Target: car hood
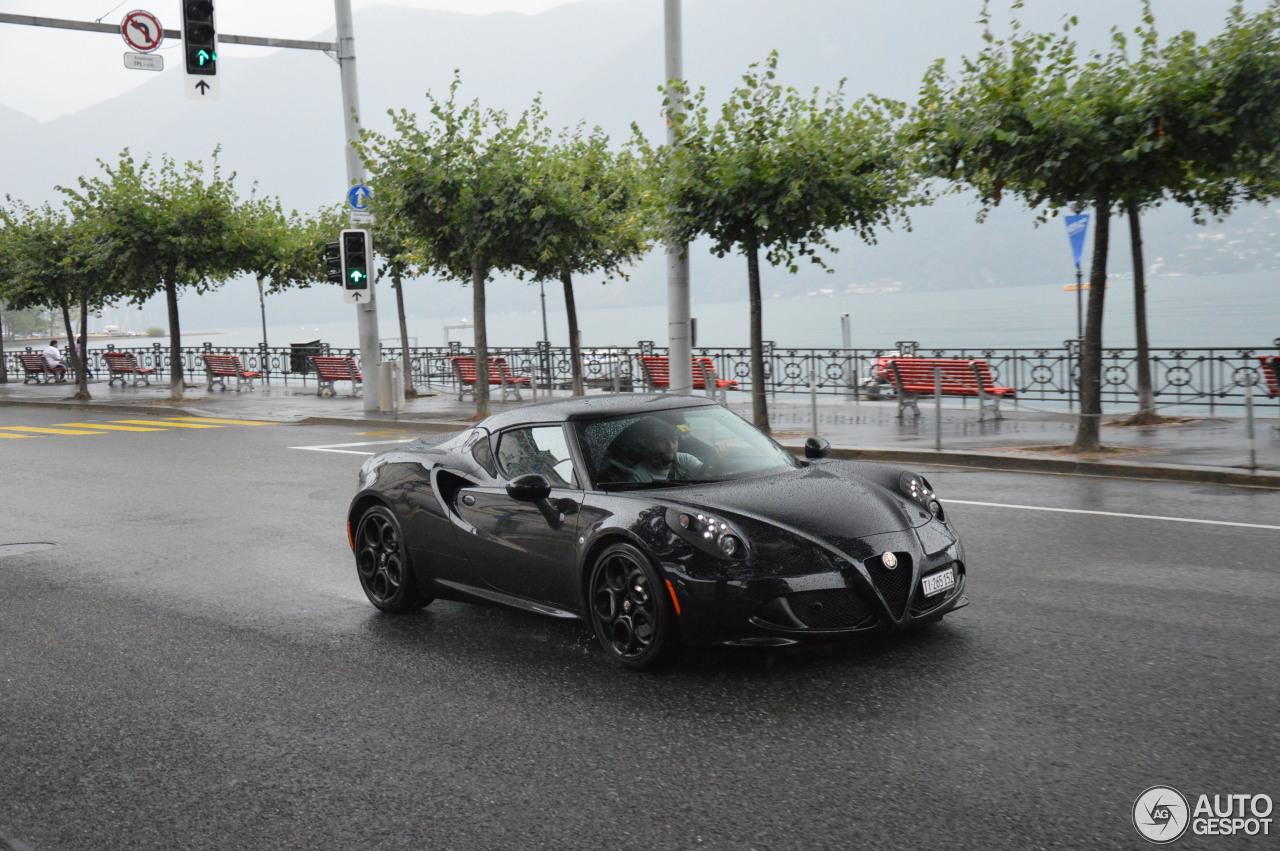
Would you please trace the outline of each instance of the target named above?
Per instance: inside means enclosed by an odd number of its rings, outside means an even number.
[[[918,527],[930,521],[930,515],[914,503],[855,473],[812,466],[771,476],[683,487],[671,501],[719,513],[744,515],[761,521],[778,524],[825,541],[837,541]]]

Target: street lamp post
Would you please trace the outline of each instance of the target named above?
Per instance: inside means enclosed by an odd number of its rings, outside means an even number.
[[[667,244],[669,392],[688,395],[692,394],[692,356],[690,318],[690,294],[688,245],[671,242]],[[681,0],[665,0],[664,18],[665,69],[667,81],[667,140],[669,146],[674,146],[676,135],[676,115],[683,112],[683,103],[679,92],[671,86],[671,81],[683,79],[682,62]]]

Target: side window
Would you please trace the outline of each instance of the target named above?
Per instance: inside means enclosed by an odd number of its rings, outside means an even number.
[[[469,437],[467,447],[478,464],[491,476],[497,477],[496,463],[490,445],[488,432],[482,429],[475,429]]]
[[[563,428],[559,426],[540,426],[531,428],[515,429],[503,433],[500,437],[497,450],[498,460],[505,475],[510,478],[531,473],[542,474],[553,486],[564,487],[572,486],[574,475],[570,452]]]

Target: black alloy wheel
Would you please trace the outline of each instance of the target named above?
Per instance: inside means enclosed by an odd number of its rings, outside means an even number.
[[[605,649],[616,661],[633,670],[649,669],[660,663],[674,644],[675,616],[667,591],[651,562],[641,550],[629,544],[619,543],[609,547],[598,556],[592,570],[589,589],[592,624],[598,638]]]
[[[384,506],[372,506],[361,516],[355,536],[355,555],[358,574],[364,591],[374,606],[383,611],[394,613],[404,613],[418,610],[431,602],[432,598],[421,594],[409,562],[403,536],[395,516]]]

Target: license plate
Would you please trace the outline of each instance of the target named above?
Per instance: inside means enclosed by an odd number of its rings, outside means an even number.
[[[921,579],[924,596],[932,596],[952,588],[955,584],[955,574],[953,568],[949,567],[943,571],[926,576]]]

